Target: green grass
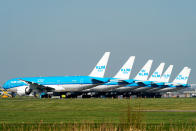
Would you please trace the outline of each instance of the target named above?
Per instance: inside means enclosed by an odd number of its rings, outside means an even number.
[[[147,123],[154,123],[176,121],[183,121],[196,120],[196,99],[192,98],[186,98],[154,99],[133,99],[129,100],[125,99],[59,99],[41,99],[19,98],[10,98],[6,99],[0,99],[0,122],[18,123],[19,122],[37,122],[41,120],[45,122],[62,122],[85,121],[95,121],[99,122],[106,121],[115,122],[119,122],[119,118],[127,111],[127,106],[130,101],[131,109],[137,111],[139,107],[141,111],[144,111],[143,114]],[[169,112],[173,110],[175,112]]]
[[[171,98],[149,99],[44,99],[26,98],[20,97],[22,98],[14,98],[0,99],[0,123],[14,124],[27,123],[38,123],[42,120],[42,123],[71,123],[75,122],[80,123],[88,122],[101,123],[120,123],[123,119],[127,117],[128,105],[130,108],[131,112],[140,112],[142,119],[142,123],[150,125],[163,123],[167,125],[168,124],[172,124],[187,123],[196,124],[196,99],[192,98]]]

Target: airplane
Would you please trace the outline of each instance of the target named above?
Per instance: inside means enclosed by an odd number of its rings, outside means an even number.
[[[84,92],[106,92],[110,90],[118,88],[129,84],[134,82],[134,80],[129,79],[132,69],[135,58],[135,56],[131,56],[117,73],[113,78],[110,78],[110,82],[100,85],[97,86],[86,90],[81,91]]]
[[[157,81],[164,84],[161,85],[165,84],[163,83],[168,83],[173,69],[173,65],[170,65],[167,69],[163,74],[159,80]],[[145,92],[153,92],[159,90],[160,88],[164,88],[164,85],[163,87],[155,88],[150,89]]]
[[[151,76],[148,80],[149,81],[141,81],[140,84],[142,85],[143,83],[143,87],[139,87],[139,88],[133,90],[133,92],[139,92],[148,90],[156,87],[158,85],[154,82],[159,82],[161,78],[162,73],[165,65],[165,63],[161,63]]]
[[[185,88],[190,87],[192,86],[186,83],[188,83],[188,79],[191,71],[191,69],[187,67],[184,67],[183,69],[179,74],[174,80],[172,83],[164,83],[164,85],[159,87],[158,88],[160,89],[154,92],[164,93],[162,92],[168,92],[175,91]]]
[[[12,92],[14,92],[18,94],[19,95],[28,95],[32,93],[36,93],[40,94],[43,93],[47,94],[47,92],[74,92],[83,90],[91,88],[109,82],[109,78],[104,78],[104,75],[107,65],[110,54],[110,52],[105,52],[103,56],[89,75],[90,76],[70,76],[42,77],[32,77],[16,78],[6,81],[3,86],[4,89],[8,89]]]
[[[167,92],[167,91],[172,89],[176,89],[176,87],[178,87],[177,89],[180,89],[180,87],[183,88],[188,87],[191,85],[187,85],[187,83],[188,77],[190,73],[190,69],[187,67],[185,67],[179,75],[173,82],[174,83],[171,83],[161,82],[161,79],[159,79],[156,81],[146,81],[142,82],[147,86],[141,88],[141,90],[137,90],[136,88],[136,91],[145,92],[153,93],[156,92]],[[183,82],[183,80],[179,80],[180,78],[185,79],[186,79],[186,82]],[[169,69],[170,73],[173,67],[172,65]],[[169,80],[168,78],[165,80],[163,81]],[[147,90],[149,89],[153,89],[151,90]],[[170,76],[169,74],[168,77]],[[149,82],[149,86],[148,84]],[[133,91],[135,91],[134,89]],[[154,92],[153,90],[154,89]]]
[[[128,92],[140,87],[141,87],[140,82],[141,81],[146,81],[148,77],[153,61],[154,60],[148,60],[147,62],[142,68],[133,80],[134,80],[134,83],[132,83],[128,85],[121,87],[118,88],[116,89],[110,91],[117,92]]]
[[[190,87],[190,86],[187,82],[191,69],[187,67],[185,67],[173,82],[174,83],[168,83],[169,79],[170,78],[173,67],[173,65],[170,65],[163,75],[158,81],[159,82],[150,82],[149,86],[149,88],[151,84],[155,84],[155,87],[148,90],[147,91],[141,90],[140,93],[158,93],[163,92],[174,91],[188,87]],[[128,85],[130,87],[126,89],[127,86],[123,87],[121,87],[115,90],[116,91],[119,93],[125,93],[132,94],[135,88],[136,87],[140,88],[138,84],[138,82],[142,85],[143,84],[145,84],[145,82],[149,83],[149,81],[139,81],[135,81],[135,83]],[[134,87],[131,87],[132,86]]]

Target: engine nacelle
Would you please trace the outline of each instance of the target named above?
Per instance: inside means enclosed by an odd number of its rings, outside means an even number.
[[[28,95],[32,92],[32,91],[33,90],[28,87],[26,87],[25,90],[25,94]]]

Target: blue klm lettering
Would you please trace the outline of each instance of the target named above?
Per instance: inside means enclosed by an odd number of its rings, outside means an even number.
[[[180,80],[187,80],[188,78],[189,77],[184,77],[181,75],[180,75],[175,79]]]
[[[101,71],[105,70],[106,67],[104,66],[96,66],[96,70],[97,68],[98,72],[103,72]]]
[[[132,70],[128,68],[126,69],[122,69],[120,70],[124,73],[122,74],[127,74]]]

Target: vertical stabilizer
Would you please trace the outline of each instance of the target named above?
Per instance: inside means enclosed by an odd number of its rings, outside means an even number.
[[[133,56],[129,57],[129,59],[127,61],[122,67],[119,71],[114,77],[115,78],[125,79],[129,79],[132,69],[135,58],[135,56]]]
[[[153,62],[153,60],[148,60],[148,61],[140,71],[134,79],[137,80],[139,80],[146,81],[148,78],[149,73]]]
[[[104,77],[104,75],[107,65],[110,54],[110,52],[105,52],[103,56],[97,64],[93,70],[89,75],[89,76],[96,77]]]
[[[184,67],[183,69],[176,78],[173,82],[174,83],[183,84],[187,84],[188,79],[191,71],[191,69],[187,67]]]
[[[169,82],[170,77],[173,69],[173,65],[170,65],[164,73],[161,78],[159,82]]]
[[[160,81],[161,76],[165,65],[165,63],[161,63],[151,76],[149,79],[149,81]]]

